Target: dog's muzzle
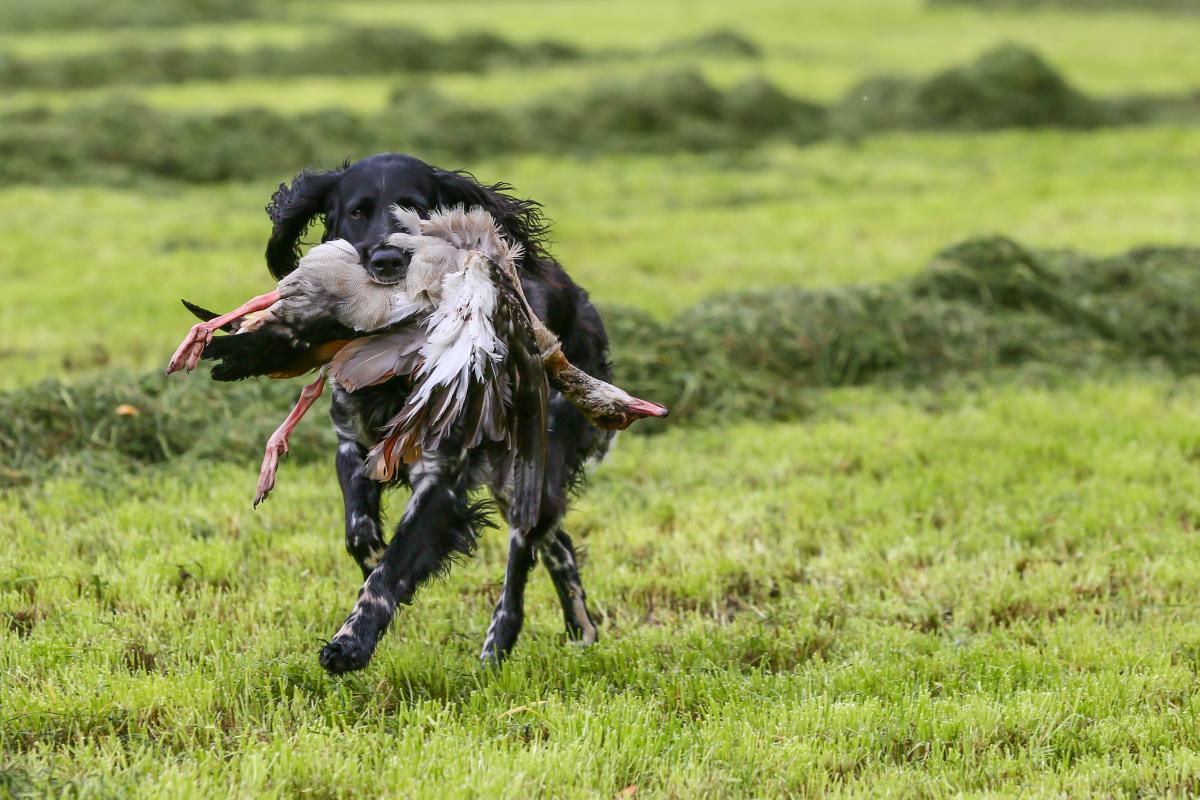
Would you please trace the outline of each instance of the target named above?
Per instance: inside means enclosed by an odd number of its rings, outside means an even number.
[[[411,258],[411,253],[389,245],[380,245],[371,250],[364,266],[369,276],[374,282],[387,285],[397,283],[405,278]]]

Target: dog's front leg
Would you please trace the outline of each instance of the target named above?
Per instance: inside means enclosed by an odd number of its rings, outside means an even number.
[[[357,409],[348,392],[335,384],[330,414],[338,439],[335,466],[344,502],[345,520],[345,547],[360,567],[364,581],[381,562],[385,551],[381,520],[381,485],[366,473],[367,448],[360,440],[360,427]]]
[[[451,456],[444,447],[437,453],[423,458],[410,469],[413,494],[381,562],[366,579],[354,609],[332,639],[321,651],[320,663],[328,671],[335,674],[364,668],[369,661],[378,641],[389,625],[399,604],[411,603],[420,586],[431,577],[448,569],[454,555],[473,553],[483,515],[469,503],[466,456],[461,447],[455,447]]]

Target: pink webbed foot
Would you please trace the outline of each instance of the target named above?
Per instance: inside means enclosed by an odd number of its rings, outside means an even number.
[[[280,436],[276,433],[268,439],[256,489],[256,495],[253,503],[254,509],[265,500],[274,487],[280,456],[288,453],[288,445],[286,436]]]
[[[288,439],[297,424],[321,394],[325,383],[324,369],[316,379],[302,390],[299,400],[283,423],[269,437],[266,447],[258,481],[254,503],[255,509],[268,496],[274,486],[276,473],[278,468],[280,456],[289,453]]]
[[[213,338],[213,329],[206,323],[197,323],[191,329],[171,358],[166,369],[166,374],[172,374],[182,368],[189,372],[194,369],[199,362],[204,351]]]

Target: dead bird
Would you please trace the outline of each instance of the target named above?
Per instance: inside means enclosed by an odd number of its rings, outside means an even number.
[[[386,285],[370,279],[353,249],[340,240],[315,247],[272,293],[256,298],[230,314],[198,324],[173,357],[167,371],[193,367],[201,357],[218,361],[212,373],[216,380],[235,380],[256,375],[287,377],[320,368],[320,376],[302,391],[300,401],[268,441],[255,498],[256,506],[272,489],[280,455],[287,452],[288,436],[323,390],[326,374],[350,392],[405,375],[411,384],[406,404],[385,427],[388,432],[371,452],[369,475],[382,482],[393,478],[400,463],[413,463],[424,451],[433,451],[461,419],[461,444],[472,449],[486,440],[500,444],[505,474],[511,474],[513,524],[533,524],[539,511],[545,455],[547,388],[539,350],[523,304],[507,270],[478,252],[455,245],[480,243],[479,236],[445,238],[421,235],[419,229],[402,243],[416,266],[411,294],[406,280]],[[494,241],[491,254],[514,269],[513,258],[521,255]],[[212,326],[231,322],[237,325],[233,336],[212,338]],[[434,222],[466,218],[464,209],[435,214]],[[468,219],[475,228],[495,229],[489,214]],[[188,304],[204,318],[211,314]]]
[[[412,463],[422,452],[435,449],[460,418],[464,423],[465,444],[472,448],[485,439],[504,443],[513,456],[515,500],[535,520],[545,448],[546,379],[600,428],[622,429],[643,416],[666,417],[666,408],[641,400],[570,365],[554,335],[542,324],[525,299],[516,267],[521,248],[509,245],[486,210],[457,208],[436,210],[426,220],[410,209],[392,209],[400,230],[387,243],[408,254],[409,263],[402,279],[386,285],[370,278],[349,243],[337,239],[315,247],[272,292],[253,299],[229,314],[217,316],[185,301],[185,305],[205,321],[194,327],[172,358],[167,370],[192,369],[201,358],[218,360],[212,374],[216,380],[235,380],[256,375],[283,378],[321,369],[317,380],[305,387],[295,408],[267,443],[255,505],[271,491],[279,456],[287,451],[287,437],[322,392],[326,374],[350,392],[405,375],[413,383],[405,405],[386,426],[388,432],[368,454],[369,474],[377,480],[389,480],[400,463]],[[212,332],[223,327],[238,335],[214,338]]]

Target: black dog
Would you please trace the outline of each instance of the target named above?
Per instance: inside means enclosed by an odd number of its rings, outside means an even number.
[[[495,217],[507,235],[526,249],[521,268],[522,287],[534,311],[558,337],[570,362],[598,378],[611,379],[604,325],[585,293],[544,250],[547,229],[536,202],[515,198],[507,184],[480,185],[470,174],[441,170],[407,155],[381,153],[329,172],[305,171],[275,193],[267,209],[274,226],[266,251],[267,265],[277,279],[296,268],[300,240],[316,217],[324,219],[324,240],[342,238],[356,247],[367,270],[384,283],[401,279],[407,266],[407,254],[381,244],[397,228],[389,210],[394,203],[425,213],[439,206],[481,205]],[[402,408],[409,387],[402,378],[352,395],[335,386],[331,414],[339,441],[336,466],[345,506],[346,548],[362,568],[365,581],[353,611],[319,656],[322,666],[335,674],[365,667],[400,603],[410,604],[420,586],[432,576],[445,573],[455,557],[472,553],[485,516],[467,497],[475,486],[488,486],[503,511],[506,489],[499,455],[483,447],[467,450],[451,438],[399,476],[414,492],[389,545],[381,534],[379,484],[364,474],[364,458],[382,426]],[[568,636],[585,644],[596,640],[596,629],[587,610],[573,543],[561,526],[570,492],[586,462],[604,455],[613,434],[591,426],[574,406],[552,391],[549,404],[550,440],[545,488],[539,521],[526,535],[513,529],[504,586],[482,651],[484,661],[498,661],[513,647],[522,625],[524,588],[537,552],[544,560],[562,604]]]

